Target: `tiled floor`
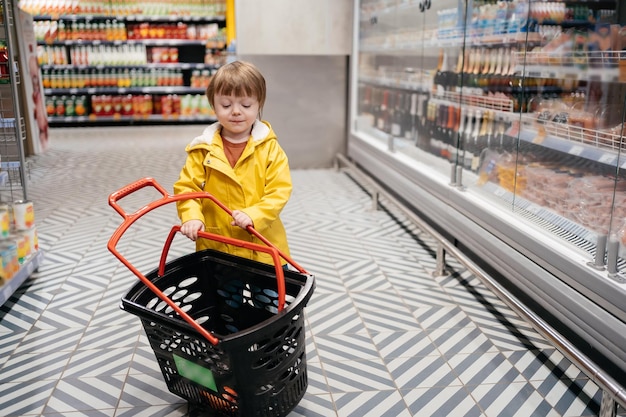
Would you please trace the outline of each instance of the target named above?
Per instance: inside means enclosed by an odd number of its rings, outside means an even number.
[[[306,310],[308,391],[290,417],[495,416],[598,416],[601,393],[595,385],[451,258],[448,277],[434,277],[434,244],[393,209],[373,211],[370,197],[345,173],[332,170],[293,170],[294,194],[284,213],[294,259],[317,277],[317,288]],[[0,310],[0,416],[27,416],[64,417],[191,416],[185,401],[169,393],[138,318],[119,309],[119,300],[137,280],[105,247],[121,218],[107,205],[108,194],[131,182],[150,175],[169,190],[184,159],[184,146],[200,127],[80,129],[54,130],[51,150],[31,160],[29,197],[34,201],[41,246],[45,255],[40,268]],[[173,207],[164,207],[153,219],[138,226],[119,247],[144,273],[155,268],[162,242],[170,227],[177,221]],[[138,208],[156,196],[132,195],[125,204]],[[174,258],[192,250],[188,240],[175,240]]]

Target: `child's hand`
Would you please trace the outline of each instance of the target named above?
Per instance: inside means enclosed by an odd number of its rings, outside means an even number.
[[[197,240],[199,231],[204,231],[204,225],[202,221],[198,220],[190,220],[182,224],[180,231],[184,235],[193,241]]]
[[[248,215],[241,211],[237,210],[233,210],[232,214],[233,220],[230,225],[237,226],[238,226],[246,230],[248,226],[254,226],[252,220]]]

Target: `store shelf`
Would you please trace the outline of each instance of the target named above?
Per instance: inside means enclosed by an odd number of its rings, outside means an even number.
[[[611,138],[595,130],[585,129],[575,126],[550,122],[538,126],[534,123],[523,124],[522,130],[515,126],[511,127],[506,133],[509,137],[518,138],[523,141],[566,154],[613,167],[626,168],[626,156],[620,152],[620,148],[625,149],[625,145],[620,142],[620,137]]]
[[[365,76],[361,75],[359,78],[359,82],[375,86],[393,88],[425,93],[430,92],[432,85],[432,77],[428,77],[424,76],[420,82],[419,77],[415,80],[402,79],[398,77],[387,77]],[[401,78],[406,78],[406,75]]]
[[[211,116],[191,115],[170,115],[150,114],[152,115],[128,116],[121,115],[105,116],[73,116],[63,117],[53,116],[49,117],[49,123],[57,125],[73,125],[78,124],[82,126],[89,124],[107,124],[124,122],[129,123],[178,123],[182,122],[199,123],[208,123],[216,121],[216,118]]]
[[[514,120],[513,109],[514,111],[514,103],[510,97],[502,96],[481,95],[468,93],[464,94],[450,91],[444,91],[446,92],[436,93],[431,96],[431,101],[464,108],[492,110],[496,112],[500,118]]]
[[[4,304],[21,285],[27,280],[29,276],[39,268],[44,256],[43,251],[39,250],[34,254],[28,257],[24,263],[21,266],[18,272],[11,278],[5,281],[3,285],[0,286],[0,306]]]
[[[44,89],[45,96],[56,95],[70,95],[83,94],[87,95],[104,94],[186,94],[204,94],[205,90],[204,88],[196,88],[181,86],[176,87],[172,86],[165,86],[161,87],[152,87],[106,88],[85,88],[81,89],[77,88],[63,89]]]
[[[135,22],[139,21],[154,22],[209,22],[221,22],[225,21],[225,16],[209,16],[171,15],[166,16],[158,15],[93,15],[89,14],[79,15],[68,15],[64,14],[55,16],[49,15],[40,15],[34,16],[34,21],[42,21],[63,20],[72,21],[95,20],[101,20],[114,19],[118,21],[122,21]]]
[[[385,33],[372,36],[365,35],[360,51],[365,53],[386,54],[413,54],[420,55],[424,53],[423,48],[435,49],[444,48],[462,48],[466,46],[506,46],[529,43],[534,44],[540,42],[542,38],[540,34],[535,32],[523,32],[495,34],[485,29],[475,30],[466,33],[463,29],[454,29],[443,34],[435,30],[426,30],[411,29],[398,32]]]
[[[107,46],[137,45],[154,46],[206,46],[208,41],[206,40],[180,39],[134,39],[130,40],[115,40],[111,41],[99,40],[70,40],[62,41],[44,42],[40,41],[36,43],[39,45],[56,46],[84,46],[91,45],[96,46],[100,45]]]
[[[528,77],[552,79],[565,79],[585,81],[614,82],[620,82],[619,62],[626,60],[626,51],[605,51],[603,52],[595,52],[555,54],[544,52],[513,52],[513,57],[518,64],[515,68],[516,73]]]
[[[582,144],[597,149],[602,152],[609,152],[616,153],[626,148],[622,131],[591,129],[572,124],[546,120],[538,120],[537,115],[533,114],[524,114],[521,118],[522,131],[530,131],[535,136],[534,141],[539,144],[543,144],[547,138],[567,144],[555,150],[561,150],[562,152],[572,154],[569,146]],[[592,161],[598,161],[594,157]]]
[[[88,70],[93,69],[97,70],[110,69],[137,69],[141,68],[150,69],[176,69],[191,70],[196,69],[200,70],[207,69],[215,69],[219,68],[219,65],[212,64],[198,63],[178,62],[180,63],[154,63],[118,65],[117,64],[107,65],[103,64],[95,65],[72,65],[68,64],[64,65],[49,65],[45,64],[40,66],[42,70],[50,70],[54,69],[59,70]]]

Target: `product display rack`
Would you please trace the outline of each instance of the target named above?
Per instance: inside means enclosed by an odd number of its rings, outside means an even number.
[[[355,19],[351,129],[347,155],[359,166],[492,273],[536,314],[551,318],[551,325],[565,335],[608,375],[618,381],[626,381],[626,272],[626,208],[624,122],[626,86],[626,30],[620,26],[620,3],[612,0],[592,1],[364,0],[355,2]]]
[[[216,120],[203,93],[211,76],[227,59],[225,32],[225,3],[220,1],[192,2],[186,10],[183,4],[167,10],[165,1],[160,4],[145,2],[102,2],[101,6],[86,4],[78,14],[39,14],[25,5],[30,13],[34,13],[35,31],[38,41],[38,54],[50,126],[137,124],[143,123],[154,124],[188,122],[206,123]]]
[[[1,64],[3,77],[0,86],[0,202],[10,207],[14,202],[27,200],[27,171],[25,165],[24,149],[25,129],[18,105],[18,89],[21,81],[15,56],[16,45],[12,27],[13,23],[13,2],[9,0],[3,3],[0,15],[2,19],[0,23],[0,41],[3,47]],[[21,258],[21,262],[17,260],[19,242],[20,238],[10,223],[2,225],[2,240],[0,240],[0,256],[2,260],[2,273],[0,277],[0,305],[4,304],[41,263],[44,254],[40,250],[30,251],[30,254]],[[36,246],[30,240],[29,245]],[[0,215],[4,215],[2,208]],[[10,218],[7,213],[5,219]],[[35,231],[32,236],[37,236]]]

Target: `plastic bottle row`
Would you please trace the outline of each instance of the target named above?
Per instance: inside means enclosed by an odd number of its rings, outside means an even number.
[[[201,94],[178,95],[174,94],[166,95],[129,95],[96,95],[90,96],[82,95],[52,96],[46,98],[46,110],[49,117],[72,117],[76,116],[105,117],[123,116],[128,117],[146,117],[152,115],[160,115],[165,117],[186,116],[197,116],[210,117],[214,114],[205,96]]]
[[[561,23],[568,20],[572,21],[591,22],[612,22],[616,14],[616,10],[604,9],[596,10],[592,9],[586,4],[567,4],[563,2],[534,2],[530,4],[530,18],[539,23],[549,22],[556,23]]]
[[[45,46],[39,45],[37,48],[37,57],[39,65],[109,65],[113,66],[126,65],[144,65],[148,63],[151,50],[152,49],[140,44],[132,45],[126,44],[118,46],[100,45],[77,46],[73,47],[59,46]],[[173,55],[173,51],[169,53]]]
[[[20,7],[32,15],[85,15],[108,16],[128,16],[132,15],[155,16],[195,16],[199,17],[214,16],[224,16],[226,9],[225,0],[186,0],[182,1],[168,0],[154,0],[150,1],[132,0],[113,0],[104,2],[100,0],[21,0]]]
[[[70,40],[82,40],[91,41],[95,40],[108,41],[122,41],[127,39],[127,34],[124,22],[113,19],[99,22],[80,22],[74,21],[70,22],[61,20],[57,21],[52,20],[38,21],[34,21],[34,30],[37,42],[62,42]]]
[[[131,45],[127,44],[118,46],[102,45],[74,46],[70,47],[62,46],[37,46],[37,57],[39,66],[48,65],[103,66],[118,66],[145,65],[151,63],[163,63],[168,64],[179,63],[179,47],[148,46],[140,44]],[[204,49],[204,63],[211,65],[222,65],[225,61],[226,56],[218,52],[214,53],[211,49]],[[200,59],[202,56],[200,51]]]
[[[182,70],[178,69],[164,69],[156,68],[144,69],[127,68],[123,69],[72,69],[58,70],[54,69],[50,70],[46,69],[42,70],[42,83],[44,88],[49,89],[94,88],[128,88],[182,86],[184,85],[184,78]]]
[[[35,35],[37,41],[46,43],[72,41],[116,41],[152,39],[201,40],[207,40],[218,37],[220,33],[220,29],[218,23],[196,24],[188,24],[183,22],[173,23],[155,23],[151,22],[135,23],[127,23],[113,19],[109,19],[102,21],[79,21],[51,20],[35,21],[34,26]]]
[[[459,36],[459,31],[466,26],[471,33],[483,35],[514,33],[525,31],[528,18],[528,5],[527,0],[515,0],[511,1],[499,1],[495,3],[489,2],[475,2],[472,8],[465,12],[462,5],[457,8],[442,9],[438,13],[438,35],[439,39],[455,38]]]

